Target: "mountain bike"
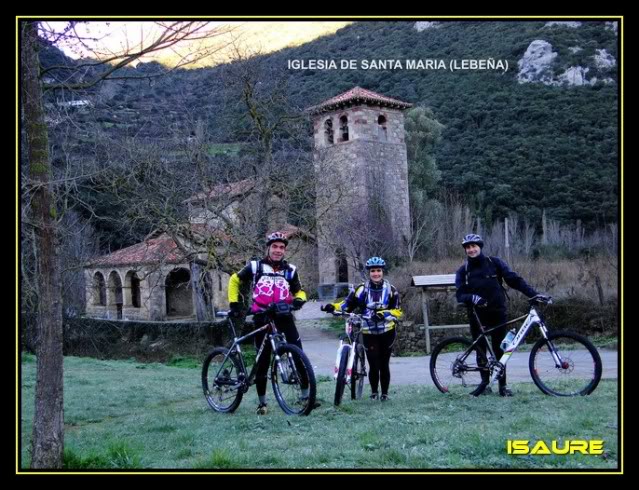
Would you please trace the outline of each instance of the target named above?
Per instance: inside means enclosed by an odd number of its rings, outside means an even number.
[[[271,346],[271,365],[269,375],[277,402],[287,415],[309,415],[315,406],[316,392],[316,381],[312,366],[306,355],[299,347],[287,343],[283,334],[278,332],[274,319],[281,315],[291,315],[292,307],[285,303],[275,303],[265,311],[268,321],[265,325],[241,337],[237,337],[234,321],[228,316],[228,325],[233,340],[229,348],[221,347],[214,348],[207,356],[202,367],[202,385],[205,397],[210,407],[217,412],[232,413],[238,408],[244,395],[255,382],[258,362],[268,341]],[[255,363],[249,374],[240,345],[261,332],[267,332],[257,352]]]
[[[464,337],[454,337],[443,339],[433,350],[430,361],[430,373],[436,387],[443,393],[479,395],[503,375],[508,361],[534,325],[538,327],[542,337],[533,345],[529,359],[529,371],[536,386],[545,394],[555,396],[567,396],[588,395],[594,391],[602,377],[602,363],[600,355],[594,345],[585,337],[570,331],[549,332],[544,320],[540,306],[552,303],[551,298],[538,295],[529,300],[530,308],[529,313],[492,328],[485,329],[479,320],[475,307],[471,308],[480,327],[480,334],[476,340],[472,341]],[[511,342],[507,345],[501,358],[497,359],[488,336],[495,330],[522,320],[524,321]]]
[[[361,328],[366,318],[358,314],[334,311],[332,315],[347,317],[345,328],[345,333],[340,338],[340,343],[338,349],[334,377],[336,380],[336,387],[334,399],[334,405],[339,406],[342,400],[346,384],[350,386],[351,400],[359,399],[362,397],[365,380],[367,376],[366,367],[365,349],[363,344]]]

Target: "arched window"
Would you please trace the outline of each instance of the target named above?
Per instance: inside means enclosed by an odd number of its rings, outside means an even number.
[[[349,141],[349,134],[348,119],[346,115],[345,115],[341,117],[340,118],[340,141]]]
[[[334,143],[334,134],[333,123],[331,118],[328,118],[324,123],[325,140],[326,144],[331,145],[335,144]]]
[[[385,116],[381,115],[378,118],[378,136],[380,141],[387,141],[388,136],[387,135],[387,120]]]

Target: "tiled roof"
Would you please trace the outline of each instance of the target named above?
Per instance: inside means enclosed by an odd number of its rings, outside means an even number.
[[[168,234],[162,234],[156,238],[152,238],[138,244],[122,249],[110,254],[94,258],[87,263],[86,267],[114,266],[133,265],[156,263],[166,263],[173,264],[182,263],[186,260],[184,255],[180,250],[174,240]]]
[[[106,266],[137,266],[145,264],[178,264],[187,262],[187,258],[170,236],[165,233],[154,232],[149,235],[145,241],[110,254],[97,257],[86,263],[84,267],[91,268]],[[187,224],[180,235],[198,241],[211,237],[223,242],[230,242],[232,237],[221,230],[212,229],[205,224]],[[283,233],[289,238],[299,236],[313,240],[312,235],[293,225],[287,224],[277,230]]]
[[[382,95],[356,86],[355,88],[336,96],[308,109],[311,114],[315,114],[328,111],[336,108],[362,103],[405,109],[413,106],[412,104],[388,97]]]

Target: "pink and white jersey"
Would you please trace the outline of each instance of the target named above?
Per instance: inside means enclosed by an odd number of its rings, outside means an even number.
[[[256,261],[251,261],[251,266],[253,270],[253,275],[258,278],[253,287],[253,302],[251,310],[254,313],[263,311],[272,303],[284,302],[288,304],[292,303],[294,298],[290,290],[290,280],[293,276],[295,272],[295,267],[291,266],[287,269],[279,271],[275,271],[269,264],[261,263],[261,273],[257,274],[258,265]]]

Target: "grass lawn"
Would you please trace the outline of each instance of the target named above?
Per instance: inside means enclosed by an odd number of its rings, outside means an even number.
[[[492,396],[453,398],[426,386],[392,386],[390,402],[345,399],[339,409],[333,406],[334,383],[332,379],[320,378],[317,391],[322,405],[307,417],[286,417],[277,404],[269,384],[268,392],[270,412],[265,417],[254,414],[257,401],[254,387],[247,393],[235,414],[217,414],[208,407],[201,391],[199,366],[147,364],[130,361],[107,361],[88,358],[65,357],[65,464],[67,469],[193,469],[200,470],[261,469],[487,469],[491,470],[506,469],[616,469],[618,462],[617,382],[602,381],[596,391],[588,397],[562,399],[545,396],[531,383],[513,385],[517,395],[511,399]],[[599,439],[604,441],[604,455],[579,455],[513,456],[506,453],[507,439],[543,440],[549,445],[551,440]],[[26,354],[22,359],[22,391],[21,444],[22,468],[28,468],[35,381],[35,358]]]

